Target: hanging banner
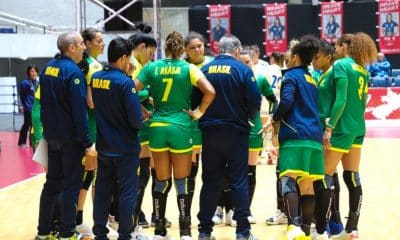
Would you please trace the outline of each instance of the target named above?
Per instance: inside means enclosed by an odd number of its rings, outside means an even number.
[[[386,87],[384,88],[369,88],[367,102],[367,107],[365,113],[365,118],[368,120],[381,120],[396,119],[400,119],[400,87]]]
[[[387,0],[380,0],[378,4],[378,9],[379,13],[378,16],[379,28],[378,26],[379,32],[379,45],[382,52],[386,54],[396,54],[400,53],[400,46],[399,25],[398,27],[399,19],[399,1]]]
[[[274,52],[285,52],[287,48],[287,4],[264,4],[265,16],[265,50],[268,55]]]
[[[230,33],[231,31],[230,29],[231,25],[230,21],[231,15],[231,5],[210,5],[208,6],[209,18],[209,37],[210,47],[212,51],[214,54],[218,54],[219,44],[219,40],[226,34]]]
[[[330,42],[335,42],[343,33],[343,2],[322,2],[320,8],[320,35],[321,39],[325,39]]]

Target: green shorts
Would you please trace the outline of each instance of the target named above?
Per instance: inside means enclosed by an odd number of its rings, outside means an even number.
[[[359,136],[344,134],[337,134],[333,133],[330,140],[331,145],[330,150],[338,152],[347,153],[349,152],[351,148],[361,148],[365,135]]]
[[[191,153],[193,148],[192,139],[192,126],[186,127],[179,125],[163,123],[154,122],[150,124],[150,129],[149,133],[150,141],[149,146],[151,151],[156,152],[170,151],[171,153],[187,154]]]
[[[198,120],[196,120],[192,122],[192,134],[193,144],[193,148],[200,149],[202,144],[202,135],[201,131],[198,126]]]
[[[87,113],[88,111],[88,129],[89,137],[92,142],[95,142],[96,140],[97,131],[96,127],[96,123],[95,110],[93,109],[88,108]]]
[[[318,142],[310,140],[288,140],[281,145],[279,149],[279,155],[278,166],[280,173],[280,177],[281,177],[289,173],[293,173],[299,175],[298,182],[305,178],[313,178],[314,180],[323,179],[324,177],[324,162],[323,155],[322,144]]]
[[[143,125],[138,134],[141,146],[148,145],[149,143],[149,134],[150,128],[149,123],[150,125],[149,121],[147,121],[143,123]]]
[[[257,135],[249,135],[249,151],[261,151],[263,148],[263,139],[261,134]]]

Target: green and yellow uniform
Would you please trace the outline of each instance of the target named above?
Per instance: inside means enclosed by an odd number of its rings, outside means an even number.
[[[332,108],[329,121],[326,126],[333,128],[331,140],[331,150],[346,153],[353,147],[360,148],[363,142],[366,130],[365,123],[365,113],[369,76],[368,71],[363,67],[359,65],[350,57],[346,57],[335,62],[333,66],[333,71],[334,89],[331,91],[336,94]]]
[[[329,67],[326,71],[321,74],[317,80],[318,84],[318,106],[319,116],[322,128],[325,130],[325,119],[330,117],[333,103],[335,98],[333,88],[334,90],[333,74],[332,67]]]
[[[151,112],[154,110],[153,107],[150,102],[150,90],[148,86],[147,88],[143,89],[137,93],[138,96],[143,107],[147,110]],[[149,121],[147,121],[143,123],[142,127],[139,132],[139,137],[141,146],[148,145],[149,143],[149,132],[150,130]],[[135,69],[132,74],[132,79],[134,80],[136,79],[143,68],[143,66],[137,59],[132,56],[130,61],[134,64],[135,68]]]
[[[198,149],[200,149],[202,144],[202,141],[201,132],[198,126],[199,120],[194,120],[192,124],[192,132],[193,148]],[[200,69],[205,65],[210,62],[214,59],[213,57],[205,56],[203,62],[195,65]]]
[[[202,72],[195,66],[182,60],[174,59],[164,59],[146,65],[139,74],[138,79],[145,87],[150,86],[154,103],[154,112],[150,121],[150,150],[155,152],[168,151],[175,153],[190,153],[192,150],[192,119],[184,110],[189,110],[192,90],[192,85],[196,86],[197,80],[203,76]]]
[[[95,109],[92,109],[88,108],[88,130],[91,141],[95,142],[96,138],[96,134],[97,130],[96,131],[96,126]],[[102,70],[102,65],[94,58],[90,56],[87,59],[89,66],[88,72],[86,76],[87,85],[90,86],[92,74],[96,72]]]
[[[258,112],[255,119],[251,121],[253,125],[250,130],[249,139],[249,151],[261,151],[263,148],[263,128],[261,120],[261,116],[260,112]],[[258,89],[259,93],[263,96],[267,97],[274,94],[273,90],[264,74],[256,73],[256,82]]]
[[[43,129],[42,124],[40,118],[41,105],[40,104],[40,84],[37,88],[34,96],[34,100],[32,108],[32,121],[31,136],[31,140],[32,146],[36,147],[37,143],[38,144],[42,137]]]

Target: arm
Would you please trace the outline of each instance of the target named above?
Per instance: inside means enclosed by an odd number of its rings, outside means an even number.
[[[277,103],[277,99],[269,82],[264,76],[262,80],[261,78],[261,87],[260,85],[261,94],[265,97],[266,97],[269,102],[269,112],[272,113],[276,109]]]
[[[87,105],[90,109],[94,109],[94,105],[92,95],[92,90],[90,86],[87,86]]]
[[[130,125],[134,130],[139,131],[140,128],[142,124],[142,111],[140,102],[138,96],[137,97],[135,86],[133,82],[129,78],[129,82],[128,80],[123,84],[122,88],[123,96],[123,100],[126,112],[127,112],[128,118]]]
[[[334,128],[339,120],[341,116],[346,105],[347,98],[348,78],[346,77],[340,77],[342,78],[335,79],[335,90],[336,94],[335,97],[335,101],[333,105],[329,122],[327,124],[327,128]]]
[[[252,70],[249,68],[244,74],[245,79],[244,80],[244,87],[245,101],[248,114],[249,118],[251,119],[255,119],[256,115],[260,110],[261,100],[261,96],[258,90],[258,88]]]
[[[281,120],[286,113],[290,110],[294,102],[294,98],[296,89],[296,84],[294,80],[289,79],[285,79],[282,83],[281,92],[281,99],[279,104],[276,110],[273,115],[273,121],[277,121]]]
[[[87,98],[86,94],[87,92],[86,87],[86,83],[85,78],[82,72],[72,74],[69,80],[70,104],[72,112],[72,116],[76,130],[76,134],[79,142],[87,149],[92,145],[88,134],[87,117]]]

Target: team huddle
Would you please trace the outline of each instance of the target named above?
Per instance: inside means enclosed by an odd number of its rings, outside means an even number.
[[[165,59],[152,61],[158,42],[147,32],[138,31],[128,38],[115,38],[109,43],[107,55],[108,62],[103,67],[96,59],[104,50],[102,33],[90,27],[81,33],[75,32],[62,33],[58,38],[57,45],[60,52],[43,69],[40,75],[40,85],[35,96],[36,111],[41,113],[31,115],[41,119],[32,119],[36,145],[43,135],[48,147],[48,168],[40,200],[38,233],[35,239],[109,239],[110,227],[118,231],[118,239],[150,240],[142,228],[154,226],[154,240],[170,239],[166,230],[172,223],[165,217],[168,195],[172,185],[176,187],[180,240],[192,240],[192,215],[191,210],[199,165],[202,175],[198,219],[198,240],[213,240],[213,225],[222,223],[224,207],[226,214],[226,223],[236,227],[235,240],[252,240],[257,239],[251,232],[251,224],[256,222],[250,210],[256,184],[256,166],[263,147],[264,132],[272,132],[272,143],[278,152],[277,177],[277,212],[266,224],[287,224],[286,239],[358,239],[358,223],[362,198],[362,191],[359,172],[361,149],[365,134],[365,111],[369,77],[366,66],[376,61],[377,51],[373,40],[365,33],[343,34],[334,45],[310,35],[306,35],[291,43],[286,53],[272,53],[270,66],[265,66],[255,55],[259,54],[258,47],[242,46],[240,40],[231,34],[220,38],[218,57],[205,56],[205,40],[201,34],[191,31],[185,39],[179,32],[171,32],[165,40]],[[349,192],[349,209],[346,225],[342,223],[339,207],[339,182],[336,167],[341,160],[343,167],[343,177]],[[83,222],[83,210],[88,189],[92,185],[94,227],[90,229]],[[153,211],[149,225],[141,205],[150,176]],[[269,107],[261,107],[263,95]]]

